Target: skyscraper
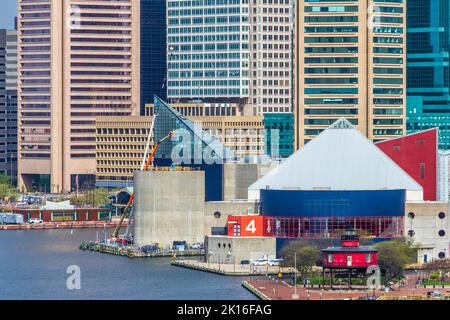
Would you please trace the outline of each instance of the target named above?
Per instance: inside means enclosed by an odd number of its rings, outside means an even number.
[[[168,5],[168,94],[169,102],[199,100],[206,102],[228,102],[241,104],[246,115],[260,115],[267,112],[292,112],[292,106],[292,10],[293,0],[219,0],[193,1],[169,0]]]
[[[7,115],[6,106],[6,29],[0,29],[0,131],[0,174],[7,174],[7,163],[6,151],[6,138],[7,132],[4,128],[7,126],[6,119],[6,113]]]
[[[405,134],[406,88],[405,78],[406,38],[405,21],[406,1],[400,0],[347,0],[330,2],[323,0],[298,0],[296,11],[296,83],[295,87],[296,139],[297,148],[303,146],[340,117],[344,117],[371,140],[378,141]]]
[[[145,115],[145,104],[153,103],[155,94],[162,99],[167,101],[167,22],[166,18],[167,14],[167,0],[141,0],[141,10],[140,14],[141,20],[141,96],[141,115]]]
[[[96,163],[95,140],[95,117],[100,116],[126,116],[139,114],[140,101],[140,55],[139,51],[140,33],[140,9],[138,0],[111,0],[99,1],[65,0],[19,0],[18,25],[19,95],[19,134],[18,177],[19,188],[27,190],[38,189],[45,192],[67,192],[94,181]]]
[[[0,67],[0,78],[4,78],[0,82],[0,172],[10,176],[12,184],[16,184],[17,180],[17,34],[16,30],[0,30],[0,44],[0,66],[3,65],[4,67]]]
[[[449,63],[450,41],[450,6],[448,0],[408,0],[407,5],[407,93],[407,132],[414,132],[439,127],[439,147],[446,150],[450,149],[450,75]]]

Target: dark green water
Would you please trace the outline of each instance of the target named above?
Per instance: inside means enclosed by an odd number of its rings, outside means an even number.
[[[132,300],[136,299],[173,300],[192,300],[254,299],[254,296],[241,287],[242,278],[232,278],[170,266],[170,259],[132,259],[82,251],[77,248],[82,240],[96,240],[97,230],[50,230],[48,231],[0,231],[0,299],[102,299]],[[70,265],[79,266],[81,271],[81,290],[68,290],[66,282],[69,275],[65,272]],[[103,230],[98,230],[99,237],[103,236]]]

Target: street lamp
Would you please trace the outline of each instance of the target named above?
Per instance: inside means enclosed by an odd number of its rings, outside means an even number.
[[[169,98],[168,86],[169,74],[169,69],[170,63],[172,59],[173,55],[174,50],[175,52],[175,47],[173,46],[169,46],[168,49],[169,52],[168,57],[167,65],[166,82],[166,86],[167,96],[171,105],[173,99]]]

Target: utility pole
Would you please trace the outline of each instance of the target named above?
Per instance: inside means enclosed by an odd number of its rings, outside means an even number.
[[[295,251],[294,256],[294,268],[295,266],[294,275],[295,279],[294,280],[294,295],[292,297],[293,300],[295,300],[299,299],[299,297],[297,293],[297,255]]]

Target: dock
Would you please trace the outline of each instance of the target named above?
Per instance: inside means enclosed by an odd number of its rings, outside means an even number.
[[[228,276],[250,276],[273,275],[278,275],[281,273],[282,275],[291,274],[295,273],[293,268],[283,268],[278,266],[270,267],[266,266],[256,267],[251,265],[231,264],[226,264],[210,263],[201,261],[193,260],[185,260],[179,259],[172,262],[173,266],[181,267],[195,270]]]
[[[91,228],[102,229],[108,228],[107,229],[115,228],[118,224],[115,222],[97,221],[93,221],[79,222],[76,221],[72,222],[46,222],[39,224],[18,224],[4,225],[0,225],[0,230],[8,231],[9,230],[40,230],[63,229],[87,229]],[[126,223],[121,225],[126,227]]]
[[[80,246],[81,250],[113,255],[126,257],[131,258],[168,258],[168,257],[172,258],[180,256],[185,257],[204,256],[204,249],[191,249],[182,251],[178,250],[164,250],[153,252],[142,252],[133,247],[122,247],[110,245],[101,244],[97,242],[83,242]]]

